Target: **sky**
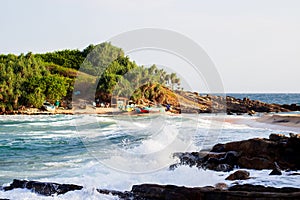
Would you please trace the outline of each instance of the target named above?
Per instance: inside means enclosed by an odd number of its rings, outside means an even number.
[[[300,51],[300,1],[296,0],[213,0],[209,1],[199,0],[188,0],[184,1],[178,0],[112,0],[107,1],[99,0],[28,0],[24,1],[12,0],[8,1],[1,1],[0,12],[0,53],[4,54],[11,53],[17,54],[29,52],[45,52],[62,49],[82,49],[91,44],[101,43],[119,34],[136,29],[149,28],[155,28],[171,30],[186,36],[201,46],[213,62],[221,77],[226,93],[237,92],[281,92],[285,93],[292,92],[299,93]],[[196,78],[191,78],[185,74],[184,80],[191,80],[198,84]],[[143,60],[133,55],[131,56],[136,59],[138,64],[145,64]],[[201,86],[194,88],[201,90]],[[147,57],[146,52],[142,57]]]

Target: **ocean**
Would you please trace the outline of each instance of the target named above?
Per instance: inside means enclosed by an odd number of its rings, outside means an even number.
[[[300,93],[227,93],[226,95],[241,99],[245,98],[246,97],[252,100],[257,100],[268,103],[274,103],[283,105],[284,104],[300,104]]]
[[[230,116],[211,114],[205,114],[195,115],[191,114],[175,115],[146,115],[142,116],[124,115],[70,115],[0,116],[0,185],[4,186],[9,184],[14,179],[22,179],[51,182],[76,184],[84,186],[83,190],[71,192],[53,197],[46,197],[32,193],[28,190],[20,189],[5,192],[0,190],[0,198],[21,199],[117,199],[116,197],[102,195],[97,192],[96,188],[126,191],[131,189],[132,185],[146,183],[171,184],[194,187],[213,185],[222,182],[231,185],[231,181],[224,181],[231,172],[217,172],[185,166],[181,166],[171,172],[168,167],[178,161],[171,155],[176,152],[199,151],[208,151],[214,144],[259,137],[267,137],[272,133],[280,133],[288,135],[290,132],[299,133],[299,129],[295,127],[285,127],[258,123],[254,120],[258,116]],[[288,172],[283,172],[283,176],[268,176],[270,170],[249,170],[251,179],[238,182],[278,187],[299,187],[300,181],[297,176],[288,176]],[[292,98],[285,98],[285,103],[300,102],[299,94],[294,95],[289,94]],[[279,102],[283,100],[281,95],[277,96],[269,95]],[[262,94],[257,94],[257,98],[262,99]]]

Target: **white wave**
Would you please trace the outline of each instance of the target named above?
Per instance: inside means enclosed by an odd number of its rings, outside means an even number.
[[[240,180],[233,182],[226,182],[230,185],[237,184],[248,184],[259,185],[275,187],[279,188],[286,187],[292,187],[299,188],[300,182],[300,178],[296,175],[289,175],[295,172],[288,172],[282,171],[282,175],[278,176],[274,175],[270,176],[269,174],[272,170],[254,170],[244,169],[247,170],[250,174],[251,179],[244,180]],[[229,172],[225,174],[226,176],[232,173],[234,173],[234,170],[233,172]],[[299,173],[300,171],[295,171]]]
[[[267,137],[273,130],[263,127],[251,127],[253,117],[241,116],[229,116],[225,122],[223,116],[200,115],[160,118],[153,118],[151,122],[144,118],[136,118],[124,120],[108,117],[91,115],[67,117],[67,121],[61,121],[56,123],[66,124],[66,130],[51,129],[56,122],[49,122],[47,132],[41,130],[26,132],[17,129],[19,136],[28,136],[28,140],[32,138],[52,138],[61,139],[73,137],[87,138],[92,140],[100,136],[107,140],[121,136],[128,136],[141,139],[131,147],[129,139],[129,148],[123,148],[120,140],[120,147],[109,142],[94,149],[96,153],[92,151],[69,157],[59,157],[54,161],[48,161],[35,168],[31,168],[24,173],[20,164],[20,172],[13,171],[8,168],[4,171],[0,171],[0,177],[5,179],[10,178],[29,178],[33,180],[76,184],[85,186],[82,191],[71,192],[54,197],[45,197],[20,189],[5,192],[0,191],[0,198],[19,199],[117,199],[116,197],[101,195],[96,192],[96,188],[119,190],[130,190],[132,185],[145,183],[168,184],[182,185],[189,187],[197,187],[211,185],[221,182],[233,184],[225,179],[230,173],[223,173],[182,166],[172,171],[168,171],[168,166],[176,161],[172,157],[173,152],[184,151],[193,151],[210,147],[215,144],[221,142],[233,141],[255,137]],[[288,172],[283,172],[283,176],[268,176],[269,170],[258,171],[249,169],[252,179],[241,181],[241,183],[248,183],[279,187],[287,186],[294,187],[299,187],[300,183],[296,176],[289,176]],[[33,117],[29,116],[29,120],[36,121],[46,124],[47,119],[54,120],[60,120],[54,117],[42,116]],[[95,123],[109,123],[113,124],[95,129]],[[75,123],[77,130],[70,129],[67,125],[71,124],[72,120],[79,121]],[[0,119],[15,120],[11,118],[5,119],[0,115]],[[288,133],[284,129],[279,133]],[[104,150],[108,157],[103,156]],[[22,121],[21,117],[15,121]]]
[[[69,199],[76,200],[81,200],[85,199],[94,200],[100,200],[98,199],[105,200],[116,200],[120,198],[110,195],[103,195],[99,193],[94,189],[87,189],[85,188],[79,191],[72,191],[62,195],[57,195],[48,197],[33,193],[29,190],[25,189],[17,189],[10,191],[5,192],[1,191],[0,192],[0,197],[3,198],[7,198],[17,200],[33,200],[31,199],[38,200],[71,200]]]

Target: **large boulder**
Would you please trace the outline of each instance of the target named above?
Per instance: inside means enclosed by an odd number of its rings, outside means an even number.
[[[195,166],[218,171],[230,171],[236,167],[259,170],[264,169],[274,169],[274,165],[283,170],[300,170],[300,134],[291,134],[290,137],[278,134],[271,134],[268,139],[257,138],[223,144],[216,144],[209,153],[204,156],[198,152],[176,154],[180,161],[177,165],[183,164],[187,164],[190,166]]]

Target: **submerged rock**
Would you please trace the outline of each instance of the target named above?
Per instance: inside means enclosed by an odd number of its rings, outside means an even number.
[[[171,185],[144,184],[141,185],[134,185],[130,191],[122,192],[106,190],[102,190],[98,189],[97,191],[103,194],[110,194],[118,196],[121,200],[160,200],[164,199],[169,200],[222,200],[226,199],[235,200],[239,200],[243,199],[250,200],[254,199],[259,200],[264,200],[268,199],[277,200],[294,200],[300,198],[300,189],[296,188],[282,188],[266,187],[258,185],[248,185],[250,184],[233,186],[227,190],[221,189],[214,187],[209,186],[205,187],[196,187],[194,188],[182,187]]]
[[[46,182],[30,181],[24,180],[20,180],[14,179],[12,183],[9,186],[3,187],[4,192],[5,191],[12,190],[17,188],[21,188],[28,189],[36,193],[47,196],[63,194],[67,193],[67,192],[76,190],[80,190],[84,187],[80,186],[71,184],[62,184]]]

